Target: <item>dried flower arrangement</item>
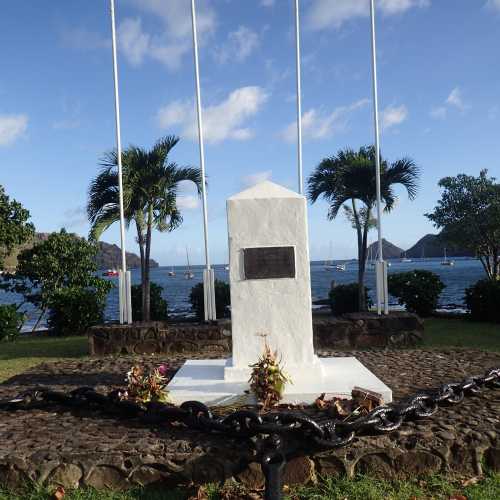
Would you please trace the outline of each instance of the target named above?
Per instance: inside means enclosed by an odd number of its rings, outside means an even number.
[[[282,398],[285,385],[291,382],[290,378],[284,373],[277,356],[277,352],[273,352],[265,341],[264,352],[256,364],[249,365],[252,369],[251,375],[249,380],[251,392],[256,396],[258,402],[266,409],[277,405]]]
[[[166,388],[168,381],[167,375],[168,373],[168,365],[162,364],[146,375],[144,368],[138,365],[133,366],[127,374],[126,380],[127,384],[127,389],[119,395],[123,399],[130,399],[140,403],[160,402],[164,403],[169,401],[168,396],[168,392]]]

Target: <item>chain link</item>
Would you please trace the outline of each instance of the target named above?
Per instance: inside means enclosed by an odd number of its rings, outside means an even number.
[[[357,418],[351,421],[339,421],[331,418],[320,423],[312,418],[291,412],[275,412],[262,415],[252,410],[238,410],[222,417],[215,417],[206,405],[198,401],[187,401],[178,406],[160,403],[151,403],[144,405],[128,400],[121,400],[116,390],[106,394],[97,393],[92,387],[80,387],[67,393],[53,391],[46,387],[36,387],[22,393],[14,399],[0,401],[0,410],[12,411],[37,407],[47,402],[70,407],[88,406],[127,418],[139,418],[147,423],[179,422],[191,428],[206,432],[218,432],[234,437],[246,437],[296,434],[322,448],[335,448],[347,445],[361,432],[374,431],[384,433],[398,429],[406,419],[430,417],[438,411],[439,405],[460,403],[467,394],[477,394],[485,387],[500,388],[500,368],[491,368],[481,376],[470,376],[461,382],[447,383],[437,388],[421,391],[400,401],[377,407],[366,415]]]

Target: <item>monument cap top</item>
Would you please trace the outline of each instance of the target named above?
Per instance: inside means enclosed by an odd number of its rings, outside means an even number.
[[[303,196],[276,183],[266,180],[230,197],[228,201],[244,199],[273,198],[303,198]]]

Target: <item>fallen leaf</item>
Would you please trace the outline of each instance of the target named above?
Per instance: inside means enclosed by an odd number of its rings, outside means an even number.
[[[483,478],[480,476],[475,476],[467,480],[462,481],[461,484],[464,488],[465,487],[477,484]]]
[[[316,407],[321,410],[326,408],[327,406],[328,408],[328,404],[325,400],[326,393],[322,393],[317,399],[316,397],[315,403]]]
[[[54,500],[62,500],[65,496],[65,490],[62,486],[58,486],[55,491],[53,497]]]

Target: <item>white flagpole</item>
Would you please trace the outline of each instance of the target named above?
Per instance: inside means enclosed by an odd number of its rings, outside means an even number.
[[[201,96],[200,86],[199,67],[197,32],[196,13],[195,0],[191,0],[192,33],[193,39],[193,48],[195,71],[196,101],[197,105],[197,114],[200,162],[202,181],[202,194],[203,216],[205,255],[206,270],[204,274],[205,306],[205,320],[216,320],[215,311],[213,277],[213,272],[210,265],[208,235],[208,225],[207,204],[205,178],[205,162],[202,115]]]
[[[295,0],[295,17],[296,51],[296,85],[297,117],[297,150],[298,172],[298,192],[303,195],[303,173],[302,150],[302,140],[301,97],[301,71],[300,48],[300,28],[299,5],[299,0]]]
[[[125,231],[124,211],[123,188],[122,161],[121,129],[120,120],[119,86],[118,77],[116,38],[115,15],[115,9],[114,0],[110,0],[112,40],[113,73],[114,77],[115,112],[116,132],[117,159],[118,167],[119,200],[120,222],[121,256],[122,264],[122,278],[120,300],[120,323],[131,322],[131,317],[129,313],[127,305],[126,280],[126,275],[127,271],[126,264]]]
[[[387,298],[385,290],[387,289],[386,285],[387,275],[385,265],[383,259],[382,232],[381,221],[382,214],[381,203],[381,194],[380,177],[381,173],[380,162],[380,144],[379,121],[378,96],[377,69],[376,47],[375,10],[374,0],[370,0],[371,29],[372,63],[373,102],[374,114],[375,147],[376,177],[377,220],[378,240],[377,287],[377,311],[380,316],[383,302],[384,306],[384,313],[387,314],[388,310]]]

